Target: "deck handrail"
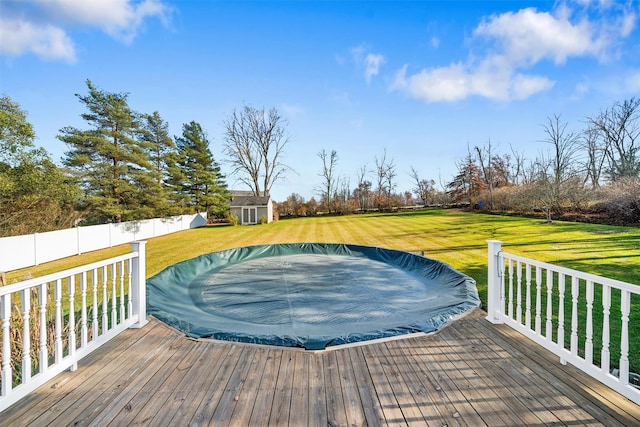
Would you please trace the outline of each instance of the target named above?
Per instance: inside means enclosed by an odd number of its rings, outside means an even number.
[[[146,284],[145,241],[131,242],[132,252],[82,266],[0,287],[1,354],[0,407],[1,412],[66,369],[75,370],[79,361],[127,328],[139,328],[146,324]]]
[[[630,383],[629,360],[629,321],[631,310],[638,310],[631,303],[631,295],[640,296],[640,286],[503,252],[501,241],[488,240],[488,277],[487,320],[495,324],[504,323],[558,356],[562,364],[569,363],[636,403],[640,405],[640,389]],[[612,327],[617,320],[612,318],[612,311],[620,314],[619,322],[620,342],[611,342]],[[612,348],[619,349],[619,357],[614,360],[619,369],[611,370]],[[594,322],[594,316],[603,318],[601,323]],[[593,351],[600,349],[599,355]]]

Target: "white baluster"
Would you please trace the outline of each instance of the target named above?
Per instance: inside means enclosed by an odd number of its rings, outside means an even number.
[[[621,316],[622,322],[620,354],[620,376],[619,378],[621,383],[625,385],[629,383],[629,362],[628,358],[629,344],[629,332],[628,328],[630,308],[630,291],[626,290],[621,290]]]
[[[516,275],[517,273],[517,290],[516,313],[516,320],[518,324],[522,324],[522,307],[521,303],[522,299],[522,294],[521,290],[522,286],[522,266],[520,261],[518,261],[516,266],[517,270]]]
[[[55,312],[55,350],[54,354],[55,358],[55,363],[59,363],[63,357],[62,332],[62,283],[61,279],[54,280],[54,290]]]
[[[39,286],[38,301],[39,305],[40,323],[39,352],[39,372],[42,373],[46,372],[48,368],[48,360],[47,337],[46,305],[47,301],[47,283],[43,283]]]
[[[541,299],[542,277],[542,270],[540,266],[536,266],[536,302],[535,325],[535,331],[537,335],[541,335]]]
[[[11,367],[10,336],[11,299],[11,294],[0,296],[0,316],[2,320],[1,324],[2,332],[2,369],[1,373],[2,385],[0,392],[0,396],[6,396],[12,391],[12,371]]]
[[[131,318],[133,309],[132,294],[132,286],[131,288],[132,280],[132,263],[131,259],[129,259],[127,265],[128,276],[127,277],[127,290],[128,288],[127,295],[127,318]]]
[[[572,299],[572,313],[571,334],[571,338],[570,351],[573,356],[577,356],[578,348],[578,307],[579,285],[579,280],[577,276],[572,276],[572,285],[571,289]]]
[[[547,289],[547,296],[546,323],[546,338],[552,342],[552,309],[553,297],[552,293],[553,289],[553,283],[554,271],[547,269],[547,275],[546,279]]]
[[[593,360],[593,310],[594,288],[594,284],[592,280],[587,280],[586,285],[586,304],[587,308],[586,329],[585,352],[585,359],[587,363],[592,364]]]
[[[117,278],[116,271],[116,266],[114,262],[111,266],[111,281],[112,287],[111,310],[111,327],[114,328],[117,324],[117,293],[116,282]]]
[[[525,322],[527,329],[531,329],[531,280],[532,276],[531,265],[527,263],[526,266],[526,294],[525,317]]]
[[[68,344],[68,355],[73,358],[75,358],[76,346],[76,333],[75,310],[75,276],[71,275],[68,279],[69,305],[69,314],[68,323],[69,327]],[[75,371],[77,368],[77,361],[70,368],[71,371]]]
[[[96,340],[99,332],[98,313],[98,270],[93,268],[92,273],[92,340]]]
[[[508,307],[508,317],[513,320],[513,292],[513,265],[514,261],[510,259],[508,260],[509,264],[508,266],[509,284]]]
[[[22,384],[27,383],[31,377],[32,370],[31,365],[31,349],[30,326],[30,311],[31,307],[30,300],[30,296],[31,288],[22,290],[22,302],[23,332],[22,355]]]
[[[601,352],[601,368],[604,373],[609,373],[610,367],[610,318],[611,296],[611,286],[603,285],[602,297],[603,313],[602,347]]]
[[[504,315],[506,312],[506,286],[505,269],[505,265],[506,259],[501,255],[499,255],[499,263],[500,261],[499,269],[501,280],[500,301],[500,305],[501,315]]]
[[[124,303],[125,299],[124,284],[124,261],[122,261],[118,264],[120,264],[120,308],[119,306],[120,314],[120,322],[124,324],[125,318],[125,307]]]
[[[102,334],[105,334],[108,330],[108,307],[107,302],[108,304],[107,283],[107,267],[103,265],[102,270],[102,311],[101,315],[102,323]]]
[[[83,271],[80,276],[81,284],[81,305],[82,303],[81,312],[81,329],[80,327],[81,335],[80,333],[81,343],[80,345],[82,349],[87,345],[88,341],[87,313],[87,278],[86,271]]]
[[[557,339],[557,343],[560,348],[565,348],[564,339],[564,316],[565,306],[564,308],[565,300],[565,288],[566,284],[565,282],[566,278],[564,273],[559,273],[558,282],[559,303],[558,308],[558,318]],[[561,363],[566,365],[566,360],[563,358],[561,358]]]

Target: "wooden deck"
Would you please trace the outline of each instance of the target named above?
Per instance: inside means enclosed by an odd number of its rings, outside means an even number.
[[[425,425],[443,426],[598,425],[640,425],[640,407],[569,366],[560,365],[557,358],[504,326],[495,326],[483,319],[484,312],[476,310],[435,334],[319,352],[189,339],[154,319],[141,330],[128,330],[82,361],[76,372],[65,372],[0,415],[0,426],[125,425],[181,426],[186,425],[280,426]]]

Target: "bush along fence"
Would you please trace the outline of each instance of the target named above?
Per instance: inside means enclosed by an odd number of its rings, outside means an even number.
[[[128,243],[133,241],[147,239],[175,232],[203,226],[207,221],[206,213],[171,217],[82,227],[35,234],[0,238],[0,272],[4,272],[32,266],[51,261],[83,253]]]
[[[0,412],[66,369],[75,370],[79,360],[86,356],[127,328],[141,328],[146,322],[145,241],[131,243],[132,251],[127,254],[68,270],[6,286],[0,288],[1,349]]]
[[[502,323],[506,324],[560,357],[561,364],[569,363],[640,405],[640,376],[632,372],[640,372],[640,286],[550,264],[502,252],[502,241],[488,240],[488,320],[495,324]]]

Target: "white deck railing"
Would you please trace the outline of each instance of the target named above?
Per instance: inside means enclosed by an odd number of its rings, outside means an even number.
[[[14,284],[0,287],[1,354],[0,412],[66,369],[76,370],[78,361],[127,328],[140,328],[146,323],[145,267],[145,242],[131,242],[133,252],[102,261]]]
[[[493,323],[505,323],[560,357],[561,364],[570,363],[640,405],[640,390],[629,383],[629,343],[640,341],[640,336],[629,337],[629,322],[631,310],[637,310],[640,303],[640,286],[501,252],[502,241],[489,240],[487,320]],[[631,354],[637,366],[640,354]],[[612,341],[612,335],[620,338]],[[617,365],[617,369],[611,369],[612,365]],[[632,297],[636,306],[632,305]]]

